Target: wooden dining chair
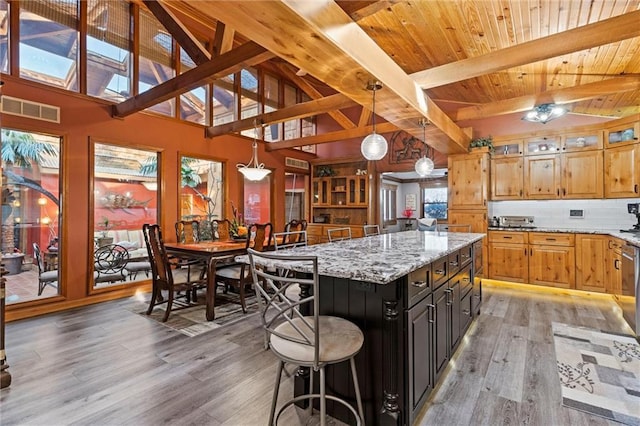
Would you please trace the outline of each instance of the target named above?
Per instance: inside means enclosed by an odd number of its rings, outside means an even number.
[[[196,220],[182,220],[175,223],[176,238],[177,242],[190,244],[200,242],[200,223]],[[202,278],[205,271],[205,266],[201,260],[185,258],[177,258],[177,267],[186,268],[188,280],[191,280],[192,272],[197,273],[200,279]],[[195,294],[194,292],[194,297],[198,297]]]
[[[192,281],[185,273],[180,273],[181,269],[175,269],[173,264],[170,259],[165,248],[160,227],[156,224],[143,224],[143,233],[150,263],[152,268],[152,293],[150,302],[146,314],[150,315],[156,305],[167,303],[167,306],[162,321],[166,322],[173,307],[174,302],[178,305],[176,309],[185,308],[191,306],[191,298],[192,290],[196,285],[203,284],[201,281]],[[167,293],[166,298],[162,293],[163,291]]]
[[[231,240],[231,233],[230,235],[231,224],[228,219],[220,219],[218,220],[213,220],[211,225],[214,235],[214,240],[227,241]]]
[[[303,238],[306,246],[306,228],[307,222],[305,221],[292,220],[285,225],[284,233],[281,233],[284,238],[279,241],[282,245],[294,245],[303,241],[301,238]]]
[[[290,231],[288,232],[274,233],[273,237],[274,245],[275,250],[277,251],[289,248],[303,246],[307,246],[307,238],[306,231]]]
[[[244,263],[236,263],[229,265],[222,265],[217,268],[216,273],[216,282],[223,284],[226,292],[230,288],[234,288],[239,295],[239,301],[242,307],[243,312],[246,313],[246,304],[245,300],[246,288],[251,286],[251,276],[248,265]],[[272,249],[273,227],[271,223],[249,225],[248,229],[249,237],[246,244],[246,249],[252,248],[254,250],[259,252]]]

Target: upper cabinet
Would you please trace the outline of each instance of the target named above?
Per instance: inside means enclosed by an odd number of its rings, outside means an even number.
[[[603,148],[603,141],[601,129],[596,131],[590,131],[570,133],[563,135],[562,140],[562,152],[572,152],[592,150],[599,150]]]
[[[528,199],[552,199],[560,197],[561,178],[560,157],[554,154],[549,155],[531,156],[525,158],[524,167],[524,175],[525,197]]]
[[[529,138],[524,141],[524,149],[525,155],[545,155],[560,152],[562,147],[561,142],[561,138],[558,134],[558,136],[547,136],[535,137]]]
[[[606,149],[604,152],[604,171],[605,179],[604,196],[607,198],[631,198],[640,196],[640,145],[636,144],[630,145],[624,145],[617,147]]]
[[[449,156],[448,161],[449,185],[448,205],[449,210],[462,209],[480,209],[485,208],[488,196],[489,176],[489,153],[477,153],[454,155]]]
[[[607,148],[634,144],[637,143],[640,137],[640,122],[630,122],[628,123],[622,124],[605,129],[605,143]]]

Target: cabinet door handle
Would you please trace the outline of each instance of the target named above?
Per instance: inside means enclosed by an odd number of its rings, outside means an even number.
[[[560,196],[560,190],[558,187],[557,192],[557,196]]]
[[[523,192],[521,189],[519,192],[519,196],[522,197],[523,196]]]
[[[546,241],[556,241],[556,238],[546,238]]]
[[[459,263],[456,261],[452,261],[448,263],[453,267],[457,267]]]
[[[613,241],[611,240],[609,240],[608,243],[608,248],[611,249],[612,249],[612,245]]]
[[[429,304],[427,305],[428,313],[428,322],[431,323],[435,323],[435,314],[434,316],[435,305],[431,304]]]
[[[514,237],[510,236],[503,236],[503,239],[511,239]]]
[[[524,255],[527,256],[527,248],[524,248]]]
[[[639,187],[638,184],[635,184],[634,187],[634,193],[638,194],[639,190],[638,192]]]
[[[445,275],[445,271],[441,269],[438,269],[433,272],[437,275]]]
[[[563,188],[562,190],[563,196],[566,195],[566,188]]]
[[[532,256],[532,248],[530,248],[529,251],[529,255]]]
[[[418,288],[422,288],[426,287],[427,283],[426,281],[415,281],[411,283],[411,285]]]
[[[616,270],[620,270],[620,261],[619,259],[615,259],[614,263],[614,267]]]

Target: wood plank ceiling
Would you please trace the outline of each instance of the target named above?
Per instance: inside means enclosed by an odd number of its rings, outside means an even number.
[[[431,121],[426,142],[444,154],[464,152],[470,138],[470,130],[460,128],[456,121],[484,118],[527,110],[537,104],[551,102],[562,104],[575,114],[620,117],[640,113],[640,0],[512,0],[334,1],[330,0],[210,1],[163,0],[144,2],[182,45],[190,45],[193,60],[207,73],[194,70],[115,107],[116,115],[126,115],[204,80],[208,81],[240,65],[269,61],[317,102],[262,117],[264,123],[311,115],[314,108],[327,112],[346,130],[333,134],[269,144],[271,149],[326,142],[365,135],[371,131],[368,121],[372,97],[366,86],[370,80],[379,80],[385,87],[376,94],[376,114],[389,122],[383,129],[402,129],[422,139],[419,120],[424,117]],[[193,43],[188,28],[215,39],[213,60]],[[338,110],[355,104],[364,106],[361,121],[355,124]],[[247,128],[245,123],[207,129],[210,137]],[[318,84],[327,86],[343,96],[322,100]],[[305,76],[296,75],[296,70],[304,70]]]

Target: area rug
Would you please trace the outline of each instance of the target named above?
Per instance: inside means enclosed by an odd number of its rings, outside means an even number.
[[[552,323],[558,372],[561,386],[563,405],[628,425],[640,425],[640,346],[632,336],[618,334],[582,327],[577,327],[559,323]]]
[[[148,300],[145,305],[137,304],[133,311],[147,318],[190,337],[198,336],[204,333],[245,319],[258,311],[258,305],[255,296],[250,296],[246,298],[247,313],[243,313],[242,309],[240,304],[234,301],[224,300],[218,301],[223,298],[216,296],[215,317],[213,321],[207,321],[205,313],[205,302],[204,297],[199,297],[199,303],[193,306],[172,311],[167,321],[162,323],[166,305],[157,305],[149,316],[145,314],[148,306]]]

